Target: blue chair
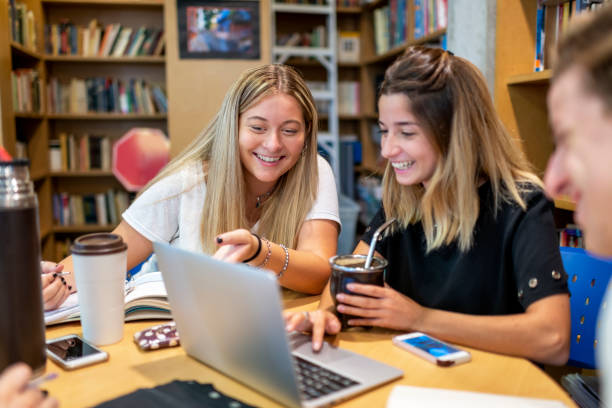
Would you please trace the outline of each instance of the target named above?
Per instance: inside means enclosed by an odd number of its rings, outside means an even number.
[[[595,356],[595,349],[597,345],[596,331],[597,327],[597,321],[601,304],[612,273],[612,261],[603,260],[591,256],[581,248],[561,247],[561,254],[564,266],[568,276],[568,284],[571,295],[570,299],[571,315],[571,341],[568,365],[591,369],[596,369]],[[612,305],[601,305],[603,307],[612,307]]]

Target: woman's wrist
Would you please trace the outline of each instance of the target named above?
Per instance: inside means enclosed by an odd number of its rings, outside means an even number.
[[[248,263],[254,260],[260,255],[262,247],[262,241],[260,237],[257,234],[251,233],[257,240],[257,248],[254,254],[248,258],[242,261],[244,263]]]

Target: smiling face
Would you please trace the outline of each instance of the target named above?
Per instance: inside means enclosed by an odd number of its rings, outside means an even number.
[[[245,180],[250,190],[262,194],[271,190],[281,176],[291,169],[300,158],[305,141],[305,128],[304,117],[301,107],[295,98],[286,94],[279,93],[268,96],[244,112],[239,119],[239,149],[241,162],[245,172]]]
[[[405,95],[397,93],[396,94],[382,95],[378,101],[379,113],[379,126],[382,134],[381,147],[381,155],[389,160],[394,170],[397,182],[402,185],[413,185],[421,183],[426,187],[436,168],[438,161],[438,155],[431,142],[411,110],[409,100]]]
[[[585,74],[578,67],[567,69],[552,85],[548,98],[551,125],[556,145],[556,149],[549,161],[546,172],[545,181],[547,193],[552,197],[563,195],[569,196],[576,204],[574,215],[576,221],[584,231],[587,249],[601,255],[612,256],[612,219],[609,214],[609,209],[612,202],[612,114],[605,106],[601,99],[585,89]]]

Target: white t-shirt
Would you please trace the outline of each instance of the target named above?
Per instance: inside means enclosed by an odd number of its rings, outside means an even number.
[[[203,205],[206,193],[206,186],[204,182],[204,175],[201,165],[194,163],[154,184],[137,198],[122,215],[124,221],[150,241],[156,241],[167,242],[174,246],[190,251],[201,252],[202,248],[200,233]],[[322,157],[318,156],[318,162],[319,184],[317,197],[310,211],[305,220],[320,219],[332,220],[340,224],[337,192],[332,170],[330,166]]]

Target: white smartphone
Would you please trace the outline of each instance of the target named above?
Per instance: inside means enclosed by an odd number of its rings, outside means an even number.
[[[47,348],[46,349],[48,356],[66,370],[70,370],[108,360],[108,353],[88,343],[76,334],[69,335],[46,341]]]
[[[447,367],[467,362],[471,360],[471,354],[464,350],[459,349],[421,332],[411,333],[395,336],[392,341],[397,346],[412,352],[421,357],[439,366]]]

